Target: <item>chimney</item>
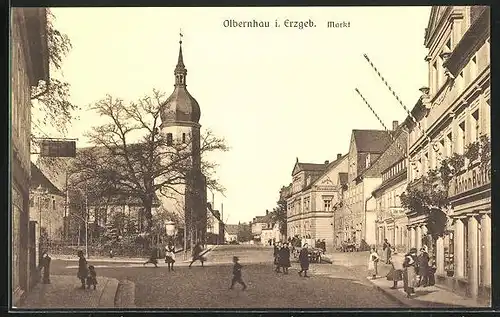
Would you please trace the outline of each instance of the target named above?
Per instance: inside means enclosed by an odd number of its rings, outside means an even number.
[[[392,129],[394,132],[397,128],[399,124],[399,122],[395,120],[392,122]]]
[[[337,155],[337,160],[341,158],[342,156],[341,152],[340,154],[339,152]]]
[[[329,164],[329,160],[327,160],[323,163],[326,165],[328,165]]]

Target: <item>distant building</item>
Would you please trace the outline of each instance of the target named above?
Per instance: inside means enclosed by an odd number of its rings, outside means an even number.
[[[225,242],[229,243],[229,242],[233,241],[237,241],[238,237],[238,233],[239,227],[237,224],[226,224],[225,227]]]
[[[209,203],[207,203],[207,239],[206,243],[209,244],[215,244],[213,245],[223,244],[225,239],[224,230],[224,224],[221,218],[220,211],[212,209],[212,205]]]
[[[48,245],[42,247],[47,248],[54,243],[61,243],[64,239],[64,232],[65,194],[56,187],[38,168],[35,164],[31,163],[30,205],[30,220],[36,222],[39,227],[35,231],[36,241],[40,241],[40,233],[46,237]],[[36,259],[39,259],[39,245],[37,242],[36,249]]]
[[[299,162],[298,157],[292,173],[293,180],[291,190],[287,199],[287,233],[289,239],[294,237],[325,240],[328,250],[332,247],[334,242],[333,229],[333,214],[334,207],[341,199],[342,186],[347,182],[346,174],[348,167],[348,162],[347,155],[338,154],[336,160],[332,162],[327,161],[323,164],[303,163]]]
[[[348,182],[342,193],[342,203],[335,211],[335,229],[336,246],[345,241],[350,241],[354,243],[361,244],[367,238],[365,211],[367,199],[371,197],[373,191],[381,182],[381,176],[372,174],[367,175],[363,175],[364,171],[368,169],[384,152],[391,142],[391,136],[386,130],[353,130],[352,132],[348,157]],[[375,243],[374,232],[368,239],[371,243]]]
[[[404,253],[408,251],[407,229],[408,219],[406,215],[406,211],[401,205],[401,194],[406,190],[407,180],[407,147],[408,135],[405,124],[403,124],[396,129],[397,124],[395,121],[394,126],[395,129],[394,136],[395,141],[391,141],[390,145],[382,154],[376,162],[364,172],[365,178],[380,178],[380,184],[372,192],[372,196],[375,204],[372,208],[367,202],[366,215],[366,242],[381,247],[385,239],[400,251]]]
[[[11,110],[11,142],[12,150],[10,154],[11,170],[11,201],[10,212],[12,221],[10,262],[12,271],[11,279],[12,305],[16,305],[24,293],[30,289],[38,280],[38,273],[36,269],[35,244],[35,230],[34,223],[30,223],[29,208],[29,192],[31,167],[30,152],[31,122],[31,87],[38,85],[40,80],[49,82],[49,60],[47,36],[47,13],[45,8],[11,8],[11,15]]]
[[[278,241],[280,240],[280,236],[279,225],[273,220],[272,215],[267,209],[265,216],[258,216],[253,219],[251,223],[251,228],[254,242],[260,242],[263,244],[267,244],[269,240]]]

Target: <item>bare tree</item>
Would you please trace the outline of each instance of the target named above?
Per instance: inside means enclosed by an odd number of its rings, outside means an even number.
[[[75,166],[77,170],[86,171],[87,177],[105,180],[112,183],[117,192],[124,196],[137,198],[142,202],[148,223],[148,232],[151,227],[152,217],[152,206],[155,193],[159,192],[166,197],[175,198],[184,195],[184,191],[179,191],[180,185],[184,185],[192,170],[193,154],[191,147],[191,135],[183,142],[172,140],[172,144],[160,130],[161,119],[159,114],[166,95],[154,89],[152,96],[145,96],[136,102],[126,103],[122,100],[109,96],[95,103],[92,108],[102,117],[108,119],[107,123],[93,128],[86,134],[95,148],[87,150],[87,155],[78,157]],[[224,192],[224,188],[214,176],[217,164],[206,160],[206,154],[216,151],[229,151],[224,139],[217,137],[210,131],[206,131],[201,138],[200,151],[202,159],[201,169],[207,180],[207,187],[213,191]]]

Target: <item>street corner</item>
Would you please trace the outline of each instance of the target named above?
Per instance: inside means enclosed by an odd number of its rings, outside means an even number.
[[[135,283],[129,280],[124,279],[119,281],[116,293],[114,304],[115,308],[136,308],[135,301]]]

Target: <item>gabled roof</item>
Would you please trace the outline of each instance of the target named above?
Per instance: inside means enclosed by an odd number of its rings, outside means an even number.
[[[238,232],[239,226],[234,224],[226,224],[224,227],[226,232],[231,235],[236,235]]]
[[[292,176],[293,176],[302,171],[315,172],[321,172],[327,169],[327,164],[323,163],[300,163],[297,157],[297,159],[296,163],[292,172]]]
[[[324,170],[324,173],[312,181],[309,185],[304,188],[304,190],[306,190],[310,188],[318,182],[325,173],[326,175],[327,171],[328,171],[335,167],[343,160],[349,156],[346,154],[344,155],[338,159],[332,162],[331,162],[327,165],[326,166]]]
[[[408,141],[408,135],[401,125],[396,131],[395,137],[395,141],[391,141],[384,152],[372,163],[370,167],[363,171],[361,175],[364,177],[381,177],[381,173],[389,167],[406,156],[406,147],[405,147]],[[401,151],[400,147],[402,147],[405,151]]]
[[[64,196],[64,193],[55,186],[42,172],[32,161],[31,163],[31,176],[30,187],[31,189],[35,189],[39,187],[40,186],[48,190],[50,194],[58,195],[60,196]]]
[[[272,223],[273,221],[271,213],[268,214],[264,216],[256,216],[254,219],[253,223]]]
[[[393,131],[379,130],[358,130],[354,129],[352,133],[356,146],[358,153],[370,153],[379,154],[383,153],[386,148],[390,144],[391,140],[390,134],[394,133]]]

